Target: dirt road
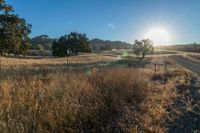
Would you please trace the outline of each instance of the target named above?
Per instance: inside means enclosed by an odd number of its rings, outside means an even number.
[[[181,56],[178,55],[177,57],[176,55],[171,57],[174,59],[181,65],[195,73],[199,75],[200,77],[200,62],[194,60]]]
[[[200,80],[193,79],[189,85],[181,85],[176,87],[177,96],[174,100],[173,104],[166,110],[168,114],[167,120],[165,124],[166,128],[166,132],[171,133],[200,133],[200,86],[193,86],[193,82],[197,82]],[[200,76],[200,62],[178,55],[171,56],[171,57],[183,66],[188,69]]]

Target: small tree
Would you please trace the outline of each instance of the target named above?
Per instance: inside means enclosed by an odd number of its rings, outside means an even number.
[[[153,42],[149,39],[144,39],[140,41],[136,40],[135,41],[135,42],[133,46],[134,53],[137,55],[140,55],[141,54],[144,59],[146,55],[149,54],[150,54],[154,52]]]

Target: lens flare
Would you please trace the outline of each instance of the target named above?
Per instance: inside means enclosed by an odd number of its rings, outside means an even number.
[[[154,28],[152,29],[148,32],[147,33],[144,37],[144,38],[148,38],[148,39],[152,40],[155,46],[166,45],[168,45],[170,42],[170,37],[168,32],[166,32],[168,31],[162,28]]]

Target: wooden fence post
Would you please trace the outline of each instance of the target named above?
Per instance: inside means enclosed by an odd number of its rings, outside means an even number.
[[[67,59],[67,83],[69,83],[69,73],[68,69],[69,65],[68,56]]]
[[[155,73],[157,70],[156,68],[157,64],[155,62],[154,69]]]
[[[68,60],[68,56],[67,59],[67,72],[68,70],[68,65],[69,67]]]
[[[167,70],[167,64],[165,64],[165,70]]]

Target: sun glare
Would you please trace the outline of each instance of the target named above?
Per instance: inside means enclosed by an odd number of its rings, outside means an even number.
[[[169,34],[165,29],[161,28],[154,28],[150,30],[149,31],[145,36],[145,38],[147,38],[153,41],[153,42],[155,46],[168,45],[170,42],[170,38]]]

